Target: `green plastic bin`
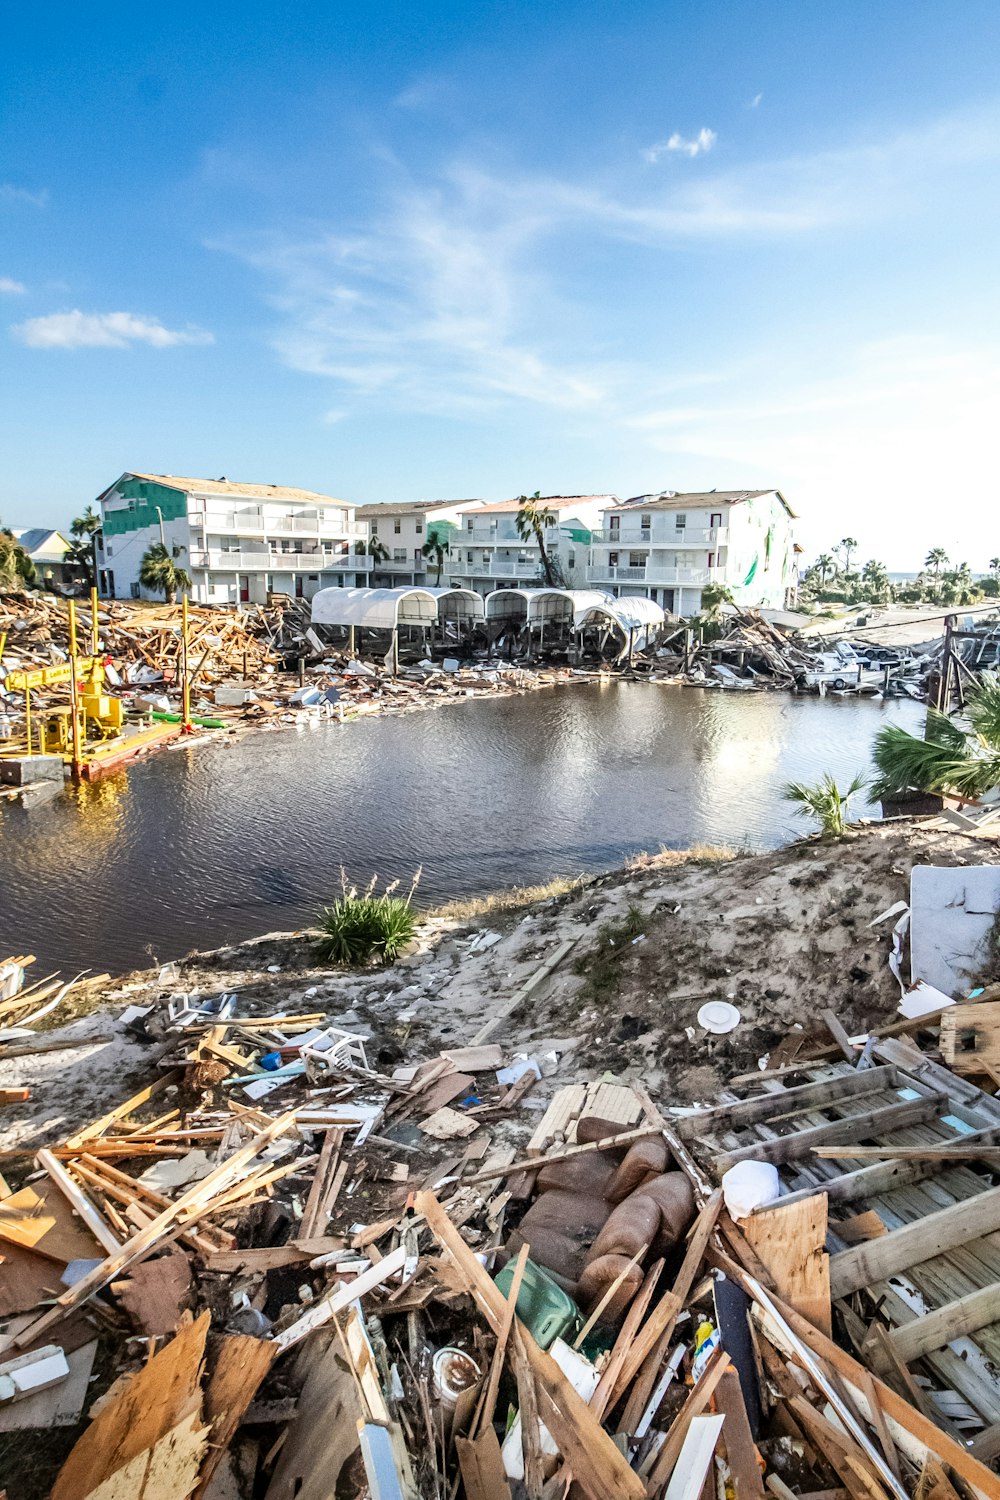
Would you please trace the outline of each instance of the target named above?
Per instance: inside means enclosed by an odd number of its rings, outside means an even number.
[[[529,1258],[526,1262],[516,1304],[516,1314],[530,1331],[536,1343],[543,1349],[548,1349],[556,1338],[566,1336],[567,1332],[580,1324],[581,1316],[578,1308],[571,1298],[552,1278],[548,1273]],[[505,1297],[509,1297],[516,1261],[512,1258],[495,1277],[495,1283]]]

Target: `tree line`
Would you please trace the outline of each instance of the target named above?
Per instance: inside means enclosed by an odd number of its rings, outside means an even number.
[[[939,603],[945,605],[964,605],[1000,595],[1000,556],[990,559],[988,576],[976,577],[966,562],[953,563],[944,548],[932,547],[927,553],[923,567],[915,580],[893,583],[885,564],[874,558],[859,567],[853,564],[859,548],[858,540],[849,536],[818,556],[806,571],[800,586],[800,598],[805,602],[828,603]]]

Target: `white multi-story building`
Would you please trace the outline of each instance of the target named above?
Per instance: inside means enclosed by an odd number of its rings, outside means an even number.
[[[690,616],[699,612],[703,587],[713,583],[729,588],[736,604],[783,609],[794,595],[798,573],[791,527],[796,516],[778,490],[683,493],[668,492],[642,496],[608,506],[593,537],[586,577],[588,586],[620,595],[645,595],[673,614]]]
[[[459,517],[484,503],[477,499],[454,501],[426,501],[374,503],[358,507],[355,513],[356,520],[368,529],[372,559],[371,584],[378,587],[393,587],[434,584],[437,574],[436,558],[424,556],[422,549],[433,534],[448,542],[448,552],[444,554],[441,575],[442,583],[447,583],[452,569],[451,545],[458,530]]]
[[[545,582],[537,542],[519,537],[515,520],[521,505],[516,499],[464,509],[459,517],[459,531],[452,539],[447,571],[454,585],[473,588],[485,594],[505,586],[536,587]],[[602,511],[618,499],[610,495],[548,496],[539,500],[538,508],[552,513],[558,520],[544,531],[544,546],[567,587],[586,587],[588,549],[593,528],[600,528]]]
[[[99,497],[103,520],[96,551],[100,591],[107,597],[150,597],[139,581],[142,556],[151,544],[162,540],[169,551],[178,546],[177,565],[190,573],[193,599],[206,603],[264,602],[270,592],[308,599],[322,587],[367,585],[371,567],[367,545],[368,527],[357,523],[351,506],[329,496],[290,487],[127,472]]]

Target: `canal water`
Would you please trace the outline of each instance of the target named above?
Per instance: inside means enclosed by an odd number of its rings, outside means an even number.
[[[619,865],[629,852],[702,843],[761,849],[776,846],[810,827],[780,795],[784,783],[830,771],[845,780],[868,767],[871,738],[886,720],[918,728],[924,711],[913,702],[712,691],[637,683],[573,685],[509,698],[481,699],[422,713],[259,733],[160,753],[103,782],[67,789],[38,804],[0,803],[0,953],[35,952],[40,967],[118,972],[201,948],[305,923],[337,892],[341,864],[354,880],[408,878],[421,865],[420,904]]]

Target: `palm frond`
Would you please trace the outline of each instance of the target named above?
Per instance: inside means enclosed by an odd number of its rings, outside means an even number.
[[[967,715],[974,731],[989,748],[1000,748],[1000,677],[995,672],[984,673],[979,684],[969,691],[967,702]]]

